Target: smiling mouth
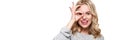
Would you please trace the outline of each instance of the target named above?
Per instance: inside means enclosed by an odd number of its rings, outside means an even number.
[[[87,25],[88,24],[88,20],[81,20],[81,22],[83,25]]]

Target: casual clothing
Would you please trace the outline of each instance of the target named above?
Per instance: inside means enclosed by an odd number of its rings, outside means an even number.
[[[104,40],[104,37],[102,36],[98,38],[95,39],[93,35],[89,35],[81,34],[80,32],[76,32],[74,36],[71,31],[71,30],[66,27],[63,27],[60,32],[53,40]]]

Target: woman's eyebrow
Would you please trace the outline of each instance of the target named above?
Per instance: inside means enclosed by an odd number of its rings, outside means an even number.
[[[88,13],[92,13],[89,11],[85,12]]]
[[[81,13],[83,12],[77,11],[75,12],[77,13]],[[86,11],[88,12],[84,12],[87,13],[92,13],[90,11]]]

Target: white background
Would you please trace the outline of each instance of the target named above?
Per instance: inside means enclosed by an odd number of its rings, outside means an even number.
[[[69,5],[70,7],[72,3],[70,3],[74,0],[0,0],[0,40],[51,40],[59,33],[61,28],[66,26],[70,19],[71,15],[69,8]],[[96,9],[99,17],[99,22],[102,33],[105,39],[106,40],[120,40],[120,30],[119,32],[120,28],[120,17],[119,19],[120,15],[119,16],[120,12],[120,1],[118,0],[92,0],[95,5],[96,5]],[[73,1],[76,2],[76,0]]]

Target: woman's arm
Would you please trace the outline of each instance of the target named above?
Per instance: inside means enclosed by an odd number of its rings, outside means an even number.
[[[71,30],[70,30],[74,23],[74,22],[78,20],[78,18],[76,18],[76,13],[75,15],[76,11],[76,8],[80,6],[80,5],[75,6],[73,2],[72,3],[72,7],[70,7],[70,8],[72,15],[70,22],[67,24],[67,27],[62,28],[60,32],[53,40],[70,40],[71,38],[72,33]]]
[[[72,33],[71,33],[70,29],[66,28],[68,27],[63,27],[60,32],[53,40],[70,40],[71,38]]]

